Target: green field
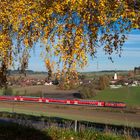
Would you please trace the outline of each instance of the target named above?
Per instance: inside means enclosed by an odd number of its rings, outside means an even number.
[[[116,101],[125,102],[127,105],[132,106],[140,106],[140,87],[122,87],[124,88],[114,89],[106,89],[102,91],[101,91],[93,98],[92,99],[100,100],[109,101]]]

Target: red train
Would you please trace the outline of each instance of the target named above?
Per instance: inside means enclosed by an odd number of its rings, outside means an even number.
[[[37,97],[21,96],[0,96],[0,101],[14,101],[29,102],[35,102],[39,103],[37,102],[47,103],[51,103],[55,104],[53,103],[62,104],[77,105],[91,106],[102,107],[110,107],[125,108],[126,106],[126,104],[122,102],[117,102],[105,101],[89,100],[85,100],[69,99],[57,99],[51,98]]]

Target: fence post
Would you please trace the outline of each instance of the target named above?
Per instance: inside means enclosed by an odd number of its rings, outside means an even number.
[[[77,120],[75,120],[75,126],[74,124],[75,130],[74,128],[75,132],[77,132],[77,128],[78,124]]]
[[[14,111],[14,102],[16,101],[13,101],[12,109],[12,113],[14,113],[15,109]]]

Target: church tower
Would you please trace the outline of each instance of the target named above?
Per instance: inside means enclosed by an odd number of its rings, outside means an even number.
[[[114,80],[117,80],[117,73],[115,73],[114,76]]]

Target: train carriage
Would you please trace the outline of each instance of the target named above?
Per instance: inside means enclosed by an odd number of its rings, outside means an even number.
[[[5,100],[9,101],[13,101],[15,97],[16,96],[0,96],[0,100],[3,101],[7,101]]]
[[[67,104],[67,100],[65,99],[60,99],[50,98],[49,101],[49,103],[54,103]]]
[[[122,102],[116,102],[109,101],[105,102],[105,107],[109,107],[120,108],[125,108],[126,106],[126,104]]]
[[[29,102],[46,103],[50,103],[54,104],[52,103],[71,105],[78,105],[89,106],[104,107],[110,107],[125,108],[126,106],[126,104],[122,102],[118,102],[106,101],[88,100],[84,100],[72,99],[63,99],[47,98],[38,97],[22,96],[0,96],[0,101],[14,101]]]

